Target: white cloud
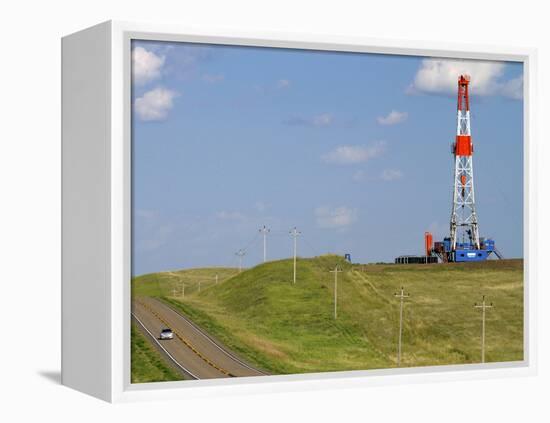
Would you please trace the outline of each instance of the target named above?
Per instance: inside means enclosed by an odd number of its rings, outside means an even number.
[[[424,59],[416,74],[413,82],[408,89],[408,93],[449,94],[455,94],[457,90],[457,80],[460,74],[467,74],[471,76],[471,91],[473,95],[500,95],[512,98],[522,98],[521,94],[523,82],[522,77],[506,81],[502,80],[505,64],[501,62],[443,59]]]
[[[132,62],[133,80],[137,85],[142,85],[159,78],[161,75],[161,70],[165,62],[165,56],[159,56],[153,52],[149,51],[142,47],[139,46],[134,48],[132,54]]]
[[[393,181],[399,179],[403,176],[403,174],[400,170],[392,169],[385,169],[380,176],[382,180],[387,181]]]
[[[136,99],[134,107],[137,114],[142,121],[157,121],[164,120],[173,106],[173,99],[178,95],[176,92],[160,87],[158,87],[150,91],[146,92],[143,96]]]
[[[289,119],[285,121],[286,124],[299,126],[303,126],[322,127],[329,126],[334,123],[334,118],[332,114],[328,113],[324,113],[310,117],[294,117]]]
[[[281,79],[277,81],[277,88],[281,89],[286,88],[288,88],[290,85],[290,81],[287,79]]]
[[[337,164],[353,164],[362,163],[379,156],[385,151],[385,142],[379,142],[370,146],[348,145],[340,146],[328,153],[322,156],[322,160],[328,163]]]
[[[519,100],[523,98],[523,76],[519,76],[509,80],[503,83],[500,90],[502,95],[514,99]]]
[[[378,123],[382,125],[394,125],[405,121],[408,117],[408,113],[406,112],[400,112],[396,110],[393,110],[386,116],[377,117],[377,119]]]
[[[332,209],[326,206],[322,206],[315,209],[316,222],[320,228],[342,228],[350,225],[356,221],[358,212],[357,209],[352,209],[345,206],[336,207]]]
[[[324,114],[318,115],[313,117],[312,120],[312,124],[315,126],[325,126],[330,125],[333,121],[333,117],[330,113],[326,113]]]
[[[202,80],[208,83],[215,83],[222,82],[225,78],[223,74],[205,74],[202,76]]]

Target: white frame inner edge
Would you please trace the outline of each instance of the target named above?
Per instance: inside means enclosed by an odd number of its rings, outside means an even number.
[[[130,23],[113,21],[111,25],[111,106],[111,234],[110,279],[112,401],[156,400],[174,398],[180,399],[201,396],[281,392],[409,383],[418,383],[536,375],[536,229],[537,221],[536,186],[537,182],[535,128],[536,81],[536,50],[527,48],[384,39],[314,34],[290,33],[246,32],[230,29]],[[130,355],[131,197],[131,43],[133,39],[169,42],[181,42],[336,51],[521,62],[524,66],[524,288],[524,360],[516,362],[439,366],[410,368],[267,376],[263,377],[130,384]]]

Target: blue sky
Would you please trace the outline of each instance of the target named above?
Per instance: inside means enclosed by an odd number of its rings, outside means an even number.
[[[493,237],[505,257],[522,257],[523,137],[522,64],[510,63],[459,61],[407,56],[338,53],[277,49],[133,41],[133,274],[213,265],[236,266],[235,251],[246,247],[245,266],[252,266],[262,260],[262,248],[258,230],[265,224],[272,230],[268,238],[268,259],[291,257],[292,240],[288,233],[294,225],[303,233],[298,240],[298,255],[311,256],[326,253],[350,253],[354,262],[391,261],[400,254],[421,254],[424,230],[433,231],[436,241],[447,235],[451,207],[453,160],[450,148],[456,129],[456,78],[463,71],[472,75],[472,135],[475,147],[474,164],[477,207],[481,236]]]

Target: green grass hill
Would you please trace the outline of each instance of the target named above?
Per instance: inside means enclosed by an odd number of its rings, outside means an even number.
[[[137,276],[133,281],[133,294],[159,297],[184,313],[251,363],[274,374],[385,368],[396,366],[399,317],[399,301],[393,296],[402,285],[411,296],[405,301],[402,366],[423,366],[468,363],[479,363],[480,356],[481,312],[473,307],[484,295],[495,306],[487,311],[486,362],[523,360],[523,260],[488,261],[479,263],[423,265],[351,265],[338,256],[328,255],[309,259],[298,259],[296,284],[292,284],[292,260],[272,261],[238,273],[236,269],[226,268],[194,269]],[[334,274],[328,272],[337,265],[344,271],[338,275],[338,318],[334,320]],[[181,285],[186,285],[183,299]],[[215,284],[216,273],[219,283]]]
[[[167,365],[158,352],[148,341],[145,337],[133,323],[131,329],[131,383],[138,383],[164,381],[171,381],[182,380],[183,376]]]

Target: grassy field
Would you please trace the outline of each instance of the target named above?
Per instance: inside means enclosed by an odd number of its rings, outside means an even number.
[[[514,361],[523,359],[523,260],[488,261],[481,263],[426,265],[351,265],[335,255],[309,259],[299,259],[297,283],[292,285],[292,260],[268,262],[238,274],[234,269],[196,269],[139,276],[133,280],[133,294],[160,297],[188,315],[197,323],[253,364],[275,374],[382,368],[395,367],[399,317],[399,302],[393,295],[402,285],[411,296],[405,302],[402,366],[423,366],[480,362],[481,312],[473,307],[485,294],[494,307],[487,312],[486,361]],[[338,264],[342,269],[338,283],[338,320],[333,317],[334,274],[328,272]],[[178,288],[182,282],[186,284],[185,299]],[[211,281],[217,272],[220,283],[216,285]],[[201,289],[198,293],[198,278],[203,278]]]
[[[131,382],[136,383],[183,380],[182,376],[174,370],[166,365],[159,352],[154,349],[142,333],[132,324],[131,335]]]
[[[164,272],[144,275],[134,279],[134,288],[133,293],[138,293],[141,295],[162,297],[160,296],[181,296],[183,292],[182,286],[185,285],[185,293],[190,295],[199,292],[199,286],[201,290],[216,285],[216,275],[218,275],[218,283],[221,283],[238,274],[238,269],[221,267],[219,268],[203,268]]]

